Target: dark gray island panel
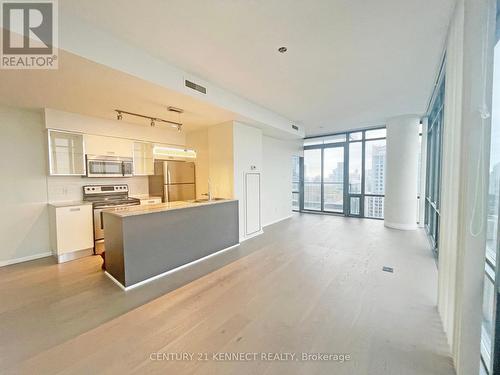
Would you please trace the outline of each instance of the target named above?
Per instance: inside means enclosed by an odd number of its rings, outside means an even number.
[[[239,240],[238,221],[238,201],[232,200],[217,203],[156,212],[150,212],[138,215],[122,216],[104,211],[105,242],[106,252],[105,260],[107,272],[123,285],[127,287],[161,274],[238,244]]]

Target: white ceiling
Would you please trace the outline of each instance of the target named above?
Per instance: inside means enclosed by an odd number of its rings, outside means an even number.
[[[76,16],[151,54],[293,120],[302,122],[309,135],[382,124],[389,117],[405,114],[419,114],[424,112],[438,67],[454,0],[382,0],[372,1],[350,0],[221,0],[199,1],[174,0],[120,1],[119,6],[115,0],[60,0],[60,17]],[[281,46],[288,46],[287,54],[279,54],[276,49]]]
[[[202,127],[237,119],[235,114],[186,95],[181,94],[69,53],[60,50],[60,65],[58,70],[0,70],[0,100],[2,104],[28,108],[50,108],[103,118],[116,119],[115,108],[150,116],[183,123],[185,131],[195,130]],[[124,115],[124,121],[150,126],[149,120]],[[182,108],[185,112],[180,115],[168,111],[167,106]],[[168,126],[157,122],[157,126]]]

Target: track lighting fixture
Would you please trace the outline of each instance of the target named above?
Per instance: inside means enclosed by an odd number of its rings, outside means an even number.
[[[117,114],[117,119],[122,120],[124,114],[128,115],[142,118],[150,120],[150,126],[155,127],[157,122],[166,123],[175,128],[180,132],[182,129],[182,125],[183,125],[180,121],[178,122],[171,121],[160,118],[155,117],[151,117],[146,115],[130,112],[119,109],[114,109]],[[176,112],[179,116],[183,111],[182,109],[172,107],[168,107],[170,111]]]

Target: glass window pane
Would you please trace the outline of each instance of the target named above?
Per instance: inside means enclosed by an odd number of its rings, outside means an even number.
[[[500,106],[493,105],[491,128],[490,162],[488,198],[487,219],[487,227],[486,231],[487,235],[487,257],[492,265],[496,265],[497,240],[498,226],[499,199],[500,185]],[[494,52],[495,57],[494,64],[493,103],[499,103],[500,99],[500,43],[496,44]]]
[[[481,334],[481,351],[487,367],[489,369],[491,355],[492,345],[493,324],[494,308],[494,285],[490,279],[485,275],[484,283],[483,306],[483,316]]]
[[[321,210],[321,149],[314,149],[312,150],[304,150],[304,209],[309,210]]]
[[[386,136],[386,129],[384,128],[385,129],[367,130],[365,133],[365,137],[366,139],[381,138],[385,138]]]
[[[345,142],[346,140],[346,135],[344,134],[340,134],[338,135],[328,136],[323,138],[324,142],[324,144],[330,144],[334,143]]]
[[[484,367],[483,363],[481,361],[480,366],[480,368],[479,375],[488,375],[488,374],[485,368]]]
[[[299,161],[300,163],[300,158],[297,156],[293,156],[292,159],[292,191],[295,192],[299,192],[300,174],[299,167],[300,169]]]
[[[378,194],[382,195],[385,194],[385,168],[386,146],[386,140],[379,140],[375,141],[367,141],[365,144],[365,194]]]
[[[364,205],[364,211],[365,217],[383,219],[384,217],[384,197],[365,196]]]
[[[323,144],[323,139],[321,138],[313,138],[309,139],[304,139],[304,146],[308,146],[321,145]]]
[[[349,193],[360,194],[361,192],[362,170],[362,145],[361,141],[356,143],[350,143],[349,146]]]
[[[350,197],[350,214],[353,215],[359,215],[360,213],[360,197]]]
[[[349,140],[351,141],[362,140],[362,132],[356,132],[354,133],[350,133],[349,136]]]
[[[324,210],[334,212],[343,212],[344,186],[344,147],[336,147],[324,149],[323,173],[324,187]]]
[[[299,193],[293,192],[292,195],[292,210],[299,210]]]

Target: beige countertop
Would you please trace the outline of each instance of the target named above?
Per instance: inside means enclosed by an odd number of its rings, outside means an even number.
[[[84,201],[65,201],[61,202],[53,202],[47,203],[51,206],[52,206],[56,208],[67,207],[77,206],[88,205],[92,205],[92,202]]]
[[[113,215],[121,217],[125,217],[148,214],[167,211],[177,210],[181,209],[199,207],[216,204],[220,204],[235,201],[237,201],[233,199],[226,199],[222,200],[217,200],[200,202],[188,201],[181,201],[162,203],[158,204],[144,205],[140,205],[123,207],[108,209],[104,211]]]
[[[147,194],[133,194],[135,195],[130,195],[130,197],[139,199],[144,200],[159,198],[161,199],[163,197],[159,196],[155,196]]]

